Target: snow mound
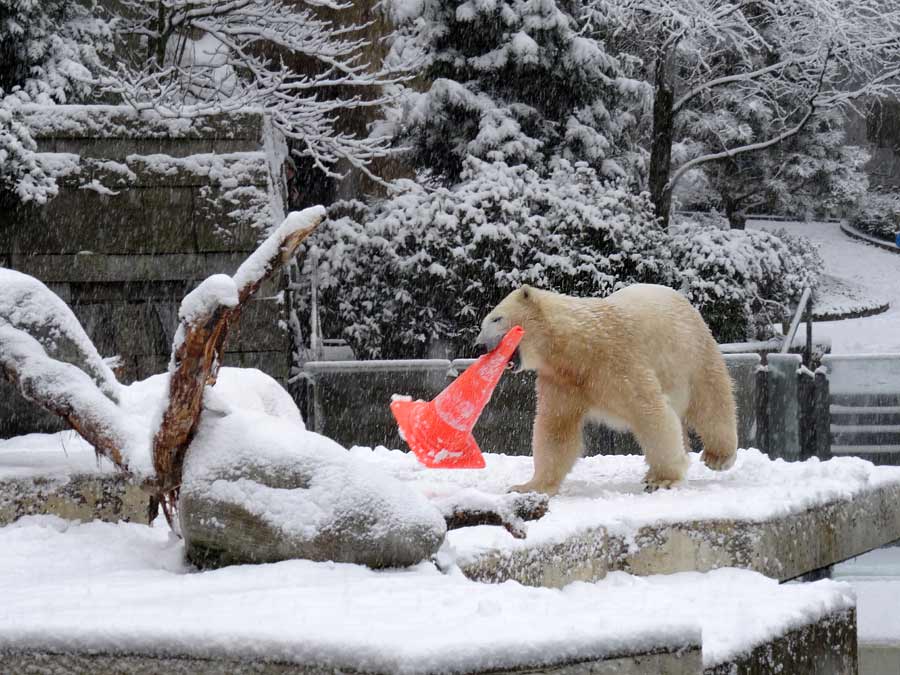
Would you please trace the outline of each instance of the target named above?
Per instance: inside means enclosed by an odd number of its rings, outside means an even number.
[[[168,393],[170,373],[158,374],[126,386],[120,385],[118,406],[102,397],[83,372],[68,364],[50,361],[54,368],[37,371],[46,373],[47,386],[58,385],[57,395],[66,397],[81,396],[86,398],[78,404],[83,409],[97,409],[111,419],[117,420],[121,435],[128,440],[127,461],[132,472],[139,476],[152,476],[151,447],[161,411]],[[67,431],[54,434],[32,434],[0,442],[0,480],[15,478],[34,478],[51,475],[60,477],[77,473],[104,473],[111,470],[112,464],[104,458],[93,461],[93,448],[72,432]],[[203,416],[219,416],[239,410],[264,414],[270,418],[286,420],[297,429],[305,429],[301,413],[288,393],[272,378],[259,370],[224,367],[219,369],[215,386],[205,388]],[[40,354],[40,345],[21,333],[15,333],[18,341],[0,337],[3,353],[8,353],[18,344],[19,358],[32,358],[28,355]],[[37,453],[33,460],[29,459],[29,452]]]
[[[344,448],[333,441],[282,418],[242,410],[223,417],[205,415],[185,460],[179,509],[182,530],[192,559],[203,565],[243,562],[268,562],[292,558],[364,563],[375,567],[411,565],[433,554],[442,542],[447,527],[441,514],[416,490],[370,466],[358,467]]]

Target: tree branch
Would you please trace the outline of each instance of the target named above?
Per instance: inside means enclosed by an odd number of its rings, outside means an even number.
[[[233,277],[214,275],[203,282],[183,300],[179,313],[180,323],[175,339],[170,367],[169,396],[161,422],[153,440],[153,464],[156,471],[156,488],[167,519],[177,499],[184,458],[197,426],[202,408],[203,394],[207,384],[214,383],[229,325],[237,321],[243,306],[276,269],[294,257],[302,241],[313,232],[325,215],[324,207],[313,207],[297,213],[291,213],[239,268]]]

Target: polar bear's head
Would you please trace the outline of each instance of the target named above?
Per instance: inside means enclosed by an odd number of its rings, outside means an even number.
[[[483,319],[480,332],[475,341],[476,346],[487,351],[494,349],[510,329],[517,325],[521,326],[525,332],[521,342],[512,359],[516,370],[531,369],[536,368],[540,347],[540,338],[543,333],[540,329],[540,319],[542,314],[539,302],[541,292],[527,286],[523,286],[508,295]]]

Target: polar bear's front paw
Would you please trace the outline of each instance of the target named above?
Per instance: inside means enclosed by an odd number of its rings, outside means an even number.
[[[644,491],[647,493],[651,493],[661,489],[669,489],[681,483],[683,479],[668,477],[661,477],[654,473],[652,469],[647,472],[647,473],[643,480],[644,486]]]
[[[538,493],[545,494],[549,496],[553,496],[557,493],[558,489],[552,489],[537,483],[534,481],[530,481],[523,484],[513,486],[509,488],[508,492],[527,493]]]
[[[729,469],[735,464],[736,454],[726,455],[715,455],[704,451],[700,458],[709,469],[716,471],[725,471]]]

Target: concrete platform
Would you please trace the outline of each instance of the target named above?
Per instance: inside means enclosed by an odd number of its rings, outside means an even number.
[[[528,538],[517,540],[501,527],[477,526],[448,533],[457,564],[472,580],[494,582],[513,579],[527,585],[560,587],[573,581],[594,581],[615,570],[644,575],[736,567],[752,570],[783,581],[796,578],[900,539],[900,467],[877,467],[853,457],[790,463],[770,460],[756,450],[741,450],[735,468],[725,473],[710,472],[695,457],[685,485],[645,495],[641,482],[645,468],[641,456],[592,457],[581,460],[542,520],[528,524]],[[108,463],[98,464],[87,446],[70,440],[65,450],[47,441],[55,436],[37,436],[44,441],[31,454],[0,440],[0,527],[28,514],[54,514],[67,519],[146,522],[147,494],[110,471]],[[435,497],[474,487],[485,492],[501,492],[531,476],[531,458],[488,455],[486,470],[429,471],[421,468],[410,455],[401,452],[358,448],[352,450],[359,462],[369,462]]]
[[[742,451],[734,471],[715,475],[695,462],[684,487],[645,495],[639,482],[644,469],[641,457],[599,457],[582,460],[545,518],[530,524],[528,538],[516,541],[500,527],[481,526],[450,532],[445,560],[455,560],[464,575],[425,575],[420,581],[369,599],[365,593],[391,576],[359,570],[369,580],[355,592],[340,577],[323,597],[314,575],[330,574],[328,567],[300,561],[189,575],[178,542],[156,528],[98,522],[82,525],[22,516],[45,513],[72,520],[144,521],[147,496],[94,459],[77,441],[68,441],[64,452],[41,436],[30,441],[0,444],[0,526],[19,520],[12,528],[0,528],[0,547],[16,557],[5,571],[0,553],[0,672],[211,673],[427,672],[405,647],[416,631],[398,628],[397,656],[358,661],[371,645],[366,625],[397,620],[383,615],[405,605],[440,622],[448,604],[468,595],[476,605],[445,618],[450,626],[465,626],[476,635],[493,638],[453,673],[710,673],[765,673],[777,671],[803,674],[856,673],[856,619],[851,600],[833,600],[840,592],[827,589],[828,602],[805,600],[778,614],[782,601],[810,584],[780,586],[755,574],[725,569],[695,576],[701,586],[722,574],[744,574],[774,585],[729,599],[732,582],[710,590],[704,602],[692,588],[683,600],[671,599],[671,590],[646,588],[638,578],[679,588],[681,572],[740,566],[784,581],[900,537],[900,470],[846,458],[825,462],[774,463],[756,451]],[[371,462],[435,497],[474,485],[486,492],[499,492],[529,476],[530,458],[489,456],[486,471],[425,472],[405,453],[356,448],[352,451],[360,462]],[[303,595],[303,585],[313,586],[323,608],[354,598],[341,616],[351,631],[333,644],[314,635],[321,618]],[[513,644],[529,644],[532,651],[511,658],[510,621],[541,615],[560,635],[543,647],[535,635],[516,635]],[[472,585],[472,581],[505,581],[511,578],[531,586],[561,587],[575,581],[603,581],[548,591],[507,584]],[[133,603],[104,597],[111,572]],[[450,658],[462,648],[440,640],[427,653],[434,658]],[[210,645],[191,642],[208,627],[222,639]],[[68,540],[102,553],[107,562],[66,547]],[[360,605],[379,608],[371,618],[351,616]],[[352,658],[327,651],[339,643]],[[91,559],[89,569],[78,572],[80,559]],[[417,569],[398,573],[398,579],[422,573]],[[542,604],[549,596],[554,604],[550,615]],[[447,582],[469,588],[428,587]],[[20,560],[40,561],[23,570]],[[21,538],[23,531],[38,531],[38,536]],[[629,628],[636,617],[649,623]],[[133,580],[128,565],[138,565]]]
[[[0,665],[7,673],[90,673],[94,675],[158,675],[162,673],[173,675],[229,675],[235,673],[251,675],[332,675],[337,672],[333,667],[287,663],[225,659],[202,659],[158,658],[136,655],[81,655],[40,653],[0,654]],[[537,668],[490,670],[490,675],[589,675],[647,675],[651,673],[664,673],[668,675],[696,675],[703,672],[700,647],[694,647],[676,652],[636,655],[547,666]],[[390,675],[383,671],[354,670],[355,675]],[[810,673],[845,672],[846,671],[805,671]],[[468,671],[472,675],[476,675],[480,671]]]

